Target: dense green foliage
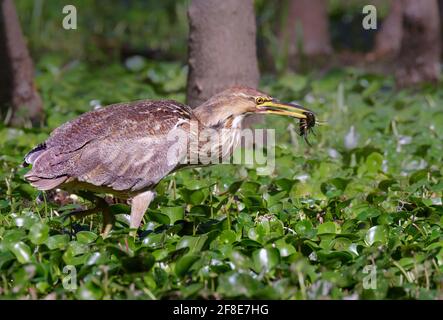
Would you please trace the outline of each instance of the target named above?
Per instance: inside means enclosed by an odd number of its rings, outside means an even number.
[[[89,203],[80,198],[67,199],[62,193],[39,193],[22,179],[28,169],[20,166],[24,154],[47,137],[52,130],[64,122],[99,105],[141,99],[172,98],[183,102],[185,98],[187,37],[186,0],[145,1],[113,0],[111,7],[97,0],[70,0],[78,9],[78,31],[64,31],[61,27],[61,2],[45,0],[16,0],[18,13],[37,67],[37,84],[45,105],[45,122],[42,128],[17,129],[0,126],[0,298],[131,299],[192,298],[352,299],[443,299],[443,237],[442,176],[443,102],[442,85],[411,91],[396,91],[391,79],[363,73],[353,69],[339,69],[323,75],[296,75],[286,73],[288,63],[285,51],[279,47],[276,29],[285,22],[284,8],[270,1],[256,0],[258,51],[262,71],[273,70],[283,76],[264,76],[261,89],[285,101],[295,100],[317,112],[319,120],[327,120],[329,125],[316,128],[310,147],[297,135],[297,121],[278,117],[268,117],[266,127],[276,129],[276,167],[273,175],[261,175],[258,166],[224,165],[180,171],[166,178],[157,188],[157,197],[150,207],[137,238],[128,236],[128,205],[116,204],[111,207],[118,220],[108,239],[100,237],[101,215],[74,222],[62,219],[61,215]],[[346,5],[341,1],[328,1],[333,44],[335,48],[368,49],[373,35],[360,29],[361,1]],[[121,48],[130,48],[171,62],[152,61],[139,57],[127,58]],[[72,268],[66,266],[74,266],[77,274],[76,289],[70,291],[63,283],[71,284]]]
[[[146,98],[170,97],[183,101],[187,70],[177,63],[162,63],[133,58],[124,65],[113,64],[103,68],[94,68],[79,62],[63,67],[57,58],[47,56],[38,62],[38,85],[45,102],[47,125],[41,129],[0,128],[0,296],[10,298],[24,297],[153,299],[168,298],[265,298],[278,299],[351,298],[442,298],[443,247],[442,168],[443,112],[439,109],[443,102],[442,91],[431,87],[415,91],[394,91],[392,80],[349,69],[332,71],[321,77],[288,74],[277,79],[264,77],[261,88],[284,101],[296,100],[316,111],[320,120],[328,120],[328,126],[318,127],[310,148],[296,134],[297,122],[275,116],[268,118],[267,127],[276,129],[276,170],[272,175],[259,176],[254,166],[220,165],[208,168],[183,170],[166,178],[157,188],[158,196],[151,205],[140,233],[136,238],[128,237],[128,207],[123,204],[112,205],[118,221],[109,238],[100,237],[101,216],[97,215],[77,222],[63,221],[59,215],[82,205],[82,198],[62,207],[49,201],[37,201],[38,192],[22,180],[27,169],[20,167],[23,155],[32,147],[45,139],[53,128],[96,105]],[[64,268],[68,265],[76,266],[78,289],[70,291],[63,288]],[[363,288],[374,265],[376,269],[376,289]]]

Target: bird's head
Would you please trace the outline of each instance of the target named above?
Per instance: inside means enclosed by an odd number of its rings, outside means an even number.
[[[267,94],[251,88],[243,87],[232,87],[221,92],[215,95],[200,106],[195,109],[195,113],[198,119],[205,125],[209,127],[219,126],[223,127],[230,126],[234,126],[242,123],[244,116],[251,114],[274,114],[288,116],[300,119],[305,126],[307,130],[313,127],[316,123],[315,116],[313,112],[299,105],[291,103],[283,103]]]

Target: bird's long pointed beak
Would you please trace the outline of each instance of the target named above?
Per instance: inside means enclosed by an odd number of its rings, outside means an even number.
[[[260,113],[275,114],[289,116],[294,117],[300,119],[305,119],[308,117],[307,114],[315,114],[310,110],[305,108],[299,105],[290,103],[283,103],[276,100],[270,100],[272,101],[267,101],[257,107]]]

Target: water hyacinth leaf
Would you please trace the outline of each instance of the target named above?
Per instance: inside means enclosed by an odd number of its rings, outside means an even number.
[[[268,199],[267,200],[268,207],[271,207],[277,204],[281,203],[282,199],[283,199],[286,197],[287,193],[286,191],[282,191],[273,195],[269,195]]]
[[[337,233],[339,228],[338,227],[334,222],[329,222],[331,221],[327,222],[326,222],[319,225],[317,229],[317,234],[333,234]]]
[[[232,262],[236,267],[237,268],[244,270],[248,270],[251,268],[252,262],[250,258],[238,250],[234,249],[229,253],[229,257]]]
[[[228,191],[229,193],[234,194],[238,191],[241,186],[242,185],[243,181],[237,181],[233,183],[229,186]]]
[[[4,251],[6,252],[0,252],[0,270],[4,267],[2,266],[7,266],[8,264],[14,260],[15,260],[15,255],[9,251]]]
[[[93,281],[89,281],[84,284],[81,284],[76,293],[77,298],[81,300],[95,300],[100,299],[103,295],[103,293],[100,287],[96,285]]]
[[[36,244],[37,245],[43,244],[48,238],[49,234],[49,228],[46,224],[40,223],[36,223],[30,228],[28,236],[32,243]]]
[[[373,152],[367,157],[366,162],[365,162],[368,173],[373,174],[375,174],[382,170],[383,159],[384,159],[382,155],[376,152]]]
[[[150,210],[150,212],[148,212],[149,217],[151,220],[156,222],[160,224],[164,224],[166,225],[170,224],[170,220],[168,216],[159,212],[154,210]]]
[[[8,230],[3,236],[3,238],[1,242],[2,246],[6,247],[7,248],[26,238],[26,233],[24,230],[18,229],[20,230]]]
[[[26,229],[30,229],[34,224],[38,223],[38,219],[35,215],[31,214],[27,214],[29,215],[21,216],[15,218],[15,223],[17,227],[22,227]]]
[[[176,262],[175,268],[175,272],[179,277],[183,277],[188,271],[196,261],[200,259],[200,255],[193,255],[189,254],[182,257]]]
[[[286,257],[291,255],[296,252],[296,251],[293,245],[289,244],[283,239],[280,239],[275,242],[275,245],[277,249],[278,249],[281,257]]]
[[[0,209],[3,209],[9,207],[9,202],[6,200],[2,199],[1,201],[0,199]]]
[[[188,216],[193,217],[209,217],[211,214],[211,209],[209,206],[203,205],[197,205],[193,206],[188,214]]]
[[[90,252],[87,245],[84,244],[78,241],[71,241],[68,245],[67,249],[64,253],[63,258],[67,264],[77,265],[78,264],[84,263],[86,258],[85,254]]]
[[[184,207],[180,206],[176,206],[178,207],[165,207],[160,209],[163,214],[169,217],[169,223],[172,224],[179,220],[183,220],[184,216]]]
[[[219,239],[222,243],[226,244],[230,244],[236,241],[237,236],[235,232],[232,230],[223,230],[221,234],[219,235]]]
[[[262,234],[261,236],[257,231],[256,228],[250,228],[247,233],[249,238],[252,240],[260,242],[262,238]]]
[[[263,271],[267,272],[273,269],[279,262],[280,258],[280,254],[278,250],[274,248],[264,248],[254,251],[253,256],[255,270],[258,272],[262,272]]]
[[[373,208],[369,208],[359,213],[361,214],[358,214],[357,218],[359,221],[363,221],[369,219],[378,217],[381,213],[378,209]]]
[[[152,248],[160,246],[164,243],[165,239],[165,237],[163,233],[149,233],[143,240],[143,244],[149,247],[153,247]]]
[[[321,183],[321,190],[323,194],[330,198],[336,197],[342,195],[345,190],[349,182],[350,181],[345,179],[339,178],[334,178],[325,183]]]
[[[260,286],[260,282],[252,277],[251,275],[244,273],[237,273],[232,271],[221,275],[220,277],[219,284],[217,290],[221,295],[232,298],[237,297],[242,297],[251,298],[256,293]]]
[[[418,170],[411,175],[409,179],[409,183],[412,185],[420,182],[421,181],[427,181],[428,177],[428,171],[426,170]]]
[[[203,289],[204,285],[205,284],[199,283],[193,283],[193,284],[185,286],[180,289],[181,293],[185,299],[189,298],[193,296]]]
[[[98,237],[95,233],[88,231],[81,231],[76,234],[77,240],[79,242],[83,244],[86,244],[94,242]]]
[[[153,266],[155,262],[155,260],[154,256],[150,253],[145,251],[137,252],[136,256],[130,257],[125,257],[122,261],[122,267],[124,268],[125,272],[131,272],[135,273],[142,272],[148,272]]]
[[[371,246],[376,243],[387,244],[388,238],[386,227],[382,225],[378,225],[378,226],[371,227],[367,232],[365,237],[365,241],[367,245]]]
[[[289,192],[295,183],[295,181],[290,179],[284,178],[283,178],[276,180],[275,183],[278,187],[285,191]]]
[[[95,252],[91,254],[85,263],[85,265],[89,266],[93,265],[97,265],[104,264],[107,260],[106,254],[99,252]]]
[[[10,249],[16,257],[18,261],[22,264],[24,264],[30,262],[31,258],[31,250],[29,246],[24,243],[24,242],[21,241],[14,244],[10,247]]]
[[[261,243],[258,242],[250,239],[242,239],[241,241],[237,243],[237,246],[242,247],[246,247],[244,248],[251,249],[258,248],[262,247]]]
[[[246,181],[241,184],[240,192],[244,195],[252,195],[252,196],[256,195],[260,187],[260,184],[250,181]]]
[[[65,248],[69,242],[69,236],[65,234],[63,235],[55,235],[48,238],[45,243],[48,247],[50,250],[61,249]]]
[[[182,188],[181,190],[180,188],[180,193],[183,198],[185,202],[193,205],[197,205],[202,204],[208,195],[208,190],[209,189],[205,188],[194,190]]]
[[[294,228],[295,232],[301,236],[303,236],[307,238],[311,238],[315,236],[316,232],[316,230],[314,229],[312,224],[310,220],[302,220],[297,223]]]
[[[393,179],[388,179],[380,182],[378,186],[379,189],[384,191],[388,191],[390,187],[397,185],[398,185],[398,181],[397,181]]]
[[[183,236],[177,244],[176,249],[181,249],[187,247],[190,249],[190,252],[196,252],[200,251],[208,238],[208,236],[207,235],[203,235],[199,236],[195,236],[197,237],[189,236]]]

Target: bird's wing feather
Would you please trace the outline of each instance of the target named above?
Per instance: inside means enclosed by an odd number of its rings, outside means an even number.
[[[168,141],[168,137],[179,123],[185,123],[194,120],[191,110],[186,106],[174,101],[140,101],[135,103],[114,105],[85,114],[63,125],[55,130],[46,142],[29,153],[25,158],[25,162],[32,161],[33,169],[24,176],[38,187],[36,179],[56,179],[64,176],[99,186],[106,186],[116,190],[139,190],[157,182],[165,175],[175,168],[177,164],[172,161],[168,164],[168,151],[175,141]]]

